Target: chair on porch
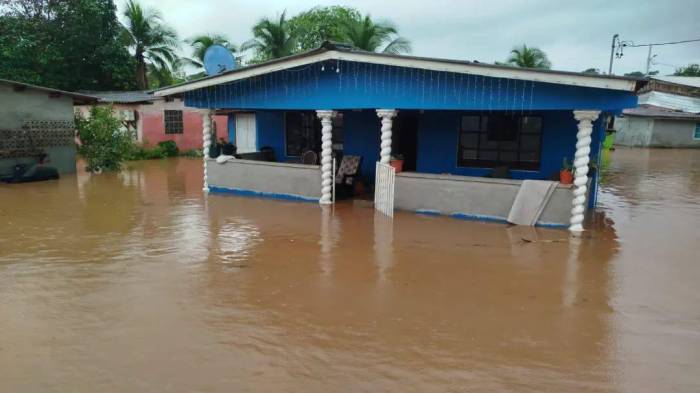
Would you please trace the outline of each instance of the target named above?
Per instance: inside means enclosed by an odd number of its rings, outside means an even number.
[[[336,197],[343,198],[352,197],[354,193],[355,180],[359,172],[361,161],[361,156],[344,155],[338,168],[335,176],[336,190]]]
[[[314,151],[310,150],[307,150],[302,153],[301,158],[301,163],[307,165],[317,165],[318,163],[318,156]]]

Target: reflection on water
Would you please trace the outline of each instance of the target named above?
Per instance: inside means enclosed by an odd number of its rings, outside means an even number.
[[[602,171],[606,184],[600,195],[601,209],[589,217],[589,230],[576,239],[559,230],[512,227],[397,212],[393,221],[360,204],[340,203],[334,207],[217,195],[202,196],[200,160],[179,159],[134,163],[122,174],[68,176],[58,181],[0,187],[0,362],[0,391],[323,391],[668,391],[699,390],[700,324],[697,253],[700,151],[616,150]]]

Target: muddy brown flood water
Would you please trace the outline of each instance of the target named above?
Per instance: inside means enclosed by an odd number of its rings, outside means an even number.
[[[582,238],[570,238],[565,230],[522,228],[398,212],[393,222],[360,205],[339,204],[333,212],[312,204],[201,194],[201,161],[188,159],[132,163],[123,174],[65,176],[59,181],[0,187],[0,392],[324,392],[335,391],[456,392],[553,391],[582,392],[700,391],[700,150],[617,150],[610,155],[598,209]]]

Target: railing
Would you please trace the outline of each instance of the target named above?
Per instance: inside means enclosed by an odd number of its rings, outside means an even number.
[[[388,216],[393,217],[394,205],[394,196],[395,174],[394,168],[389,165],[378,162],[376,163],[375,194],[374,204],[376,210]]]

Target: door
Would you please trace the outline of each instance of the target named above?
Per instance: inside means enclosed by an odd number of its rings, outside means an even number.
[[[256,121],[254,113],[238,113],[235,117],[236,122],[235,126],[236,144],[238,153],[248,153],[257,151],[257,142]]]

